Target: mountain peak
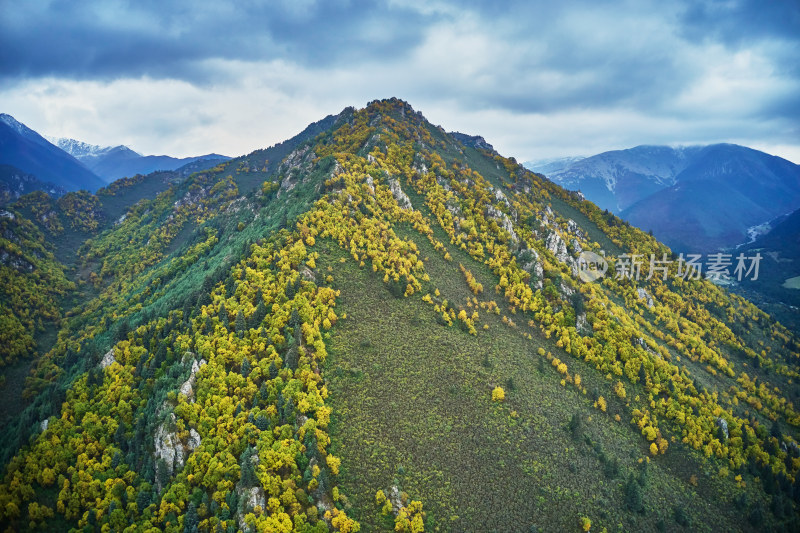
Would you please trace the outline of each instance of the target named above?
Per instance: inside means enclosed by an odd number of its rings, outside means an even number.
[[[0,113],[0,122],[5,124],[19,135],[40,144],[46,143],[46,140],[38,133],[8,114],[4,113]]]
[[[0,121],[1,121],[19,133],[24,134],[28,128],[23,124],[18,121],[12,116],[8,114],[4,113],[0,113]]]
[[[89,189],[94,190],[102,185],[102,180],[79,162],[76,158],[55,146],[38,133],[6,113],[0,116],[0,133],[0,163],[10,165],[35,176],[41,181],[50,182],[67,190]]]
[[[46,136],[49,141],[74,157],[80,159],[84,157],[95,157],[103,155],[113,151],[122,152],[129,152],[133,155],[140,156],[140,154],[123,145],[111,146],[102,146],[88,143],[70,138],[62,138]]]

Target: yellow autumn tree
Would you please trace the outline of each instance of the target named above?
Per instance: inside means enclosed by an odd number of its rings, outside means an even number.
[[[505,399],[505,392],[503,388],[499,386],[497,386],[492,390],[492,394],[491,396],[493,401],[500,402],[504,401]]]

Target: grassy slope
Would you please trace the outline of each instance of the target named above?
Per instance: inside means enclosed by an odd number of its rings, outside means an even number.
[[[638,459],[647,455],[645,440],[624,420],[615,423],[612,413],[625,413],[611,398],[607,415],[592,408],[591,401],[572,386],[561,387],[559,374],[549,365],[540,365],[536,349],[541,346],[568,362],[572,371],[581,373],[589,390],[598,378],[578,361],[558,352],[550,340],[534,337],[532,343],[494,317],[489,317],[490,330],[473,337],[455,327],[438,326],[431,308],[417,298],[399,299],[392,296],[378,277],[349,260],[338,264],[342,251],[325,242],[320,272],[330,266],[335,270],[335,286],[341,290],[341,311],[348,313],[331,338],[326,371],[334,410],[333,451],[344,458],[340,483],[367,531],[391,529],[392,523],[382,516],[373,499],[378,488],[386,491],[395,484],[426,505],[429,524],[443,531],[528,531],[533,524],[544,530],[577,530],[581,515],[610,530],[650,530],[661,517],[670,528],[677,527],[671,516],[674,505],[687,508],[695,530],[741,529],[732,506],[719,503],[730,498],[719,493],[724,485],[702,474],[699,464],[682,453],[652,461],[644,499],[647,512],[642,516],[625,510],[622,480],[640,468]],[[457,266],[460,261],[488,288],[494,285],[482,266],[451,248],[455,261],[446,263],[423,238],[416,238],[432,282],[450,301],[463,302],[469,291]],[[582,414],[586,434],[608,455],[620,459],[620,476],[608,480],[596,452],[582,439],[573,439],[566,426],[575,412]],[[498,384],[506,388],[507,402],[502,405],[490,401],[491,389]],[[688,483],[691,473],[701,477],[698,489]],[[706,511],[711,505],[718,514],[711,523]],[[509,390],[508,379],[512,377],[516,390]],[[509,415],[515,409],[520,418]]]

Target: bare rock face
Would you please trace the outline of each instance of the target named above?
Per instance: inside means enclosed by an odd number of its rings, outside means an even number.
[[[406,209],[413,210],[411,202],[409,198],[402,189],[399,182],[396,178],[389,178],[388,183],[393,196],[400,206],[401,208]]]
[[[543,278],[544,276],[542,264],[538,254],[535,249],[529,248],[520,254],[520,267],[531,274],[534,279],[533,282],[535,288],[540,290],[543,286]]]
[[[289,154],[279,167],[279,171],[284,173],[285,177],[281,182],[277,196],[281,197],[283,193],[290,191],[295,187],[298,181],[297,177],[301,170],[305,169],[309,166],[308,161],[308,156],[312,154],[309,146],[305,146],[296,150]]]
[[[579,314],[576,318],[576,329],[580,335],[588,335],[592,333],[592,328],[587,319],[586,312]]]
[[[171,476],[176,472],[183,468],[188,457],[201,443],[201,438],[198,432],[193,428],[189,430],[189,436],[186,442],[182,442],[174,428],[176,421],[174,413],[170,413],[169,417],[157,427],[154,437],[154,458],[157,460],[162,459],[166,466],[168,475]]]
[[[716,425],[718,426],[724,435],[727,440],[729,438],[729,434],[727,422],[724,418],[718,417],[715,420]]]
[[[488,215],[498,221],[500,225],[504,230],[508,232],[511,237],[511,240],[518,242],[518,236],[514,230],[512,222],[506,214],[498,209],[492,205],[489,205],[487,211]]]
[[[244,520],[245,515],[253,509],[258,506],[265,510],[267,501],[265,490],[259,483],[253,486],[244,485],[242,477],[239,481],[234,489],[240,502],[239,508],[234,510],[240,528],[244,531],[248,531],[247,526]],[[251,463],[255,469],[261,460],[256,452],[250,458]]]
[[[4,250],[0,250],[0,264],[8,266],[20,272],[32,272],[35,268],[33,264],[15,254],[10,254]]]
[[[510,202],[509,201],[506,195],[499,189],[495,189],[494,194],[496,200],[498,201],[502,201],[507,207],[511,208]]]
[[[242,490],[240,497],[244,499],[248,508],[252,509],[259,505],[264,510],[266,507],[266,495],[264,489],[261,487],[251,487]]]
[[[178,453],[179,441],[176,435],[170,432],[169,426],[175,423],[175,417],[172,413],[169,419],[157,427],[154,437],[154,456],[156,460],[162,459],[166,465],[169,474],[171,475],[174,471],[176,459],[180,454]]]
[[[179,392],[192,401],[194,401],[194,392],[193,388],[196,380],[196,374],[206,363],[205,359],[195,360],[192,361],[191,372],[189,378],[180,386]]]
[[[403,506],[400,491],[397,485],[393,485],[389,492],[388,498],[392,505],[394,514],[397,514]]]
[[[308,280],[314,282],[316,282],[316,278],[313,272],[310,268],[305,265],[304,265],[300,268],[300,272],[303,277]]]
[[[573,235],[578,238],[583,238],[583,232],[575,221],[570,218],[567,222],[567,228],[569,232]]]
[[[557,232],[553,231],[548,236],[545,243],[548,250],[553,253],[557,260],[563,263],[569,263],[570,259],[565,242]]]
[[[116,361],[114,354],[114,349],[112,348],[105,354],[99,364],[102,369],[104,369],[108,367]]]
[[[645,288],[637,288],[637,294],[639,299],[645,301],[648,308],[653,308],[654,302],[652,298]]]

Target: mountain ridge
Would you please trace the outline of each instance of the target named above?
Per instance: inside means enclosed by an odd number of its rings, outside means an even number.
[[[501,530],[684,527],[735,530],[790,526],[796,513],[798,414],[793,402],[798,338],[744,300],[702,279],[683,279],[671,263],[667,279],[606,276],[594,283],[581,281],[579,257],[583,251],[603,251],[612,271],[628,255],[669,257],[667,248],[650,236],[468,137],[467,144],[430,123],[403,100],[389,98],[321,120],[293,139],[195,173],[126,208],[124,219],[105,226],[78,246],[73,270],[81,287],[50,349],[37,360],[25,386],[32,404],[9,422],[0,444],[7,467],[0,489],[0,522],[11,527],[123,527],[324,531]],[[39,210],[20,205],[13,218],[0,217],[5,233]],[[114,196],[152,179],[114,183],[99,196]]]
[[[50,143],[43,137],[8,114],[2,113],[0,117],[0,163],[11,165],[25,172],[32,174],[41,181],[50,182],[67,190],[85,189],[94,191],[103,185],[103,181],[71,155]]]
[[[123,145],[111,146],[100,146],[69,138],[58,138],[52,137],[52,142],[57,146],[77,159],[93,172],[100,176],[109,183],[121,178],[158,171],[168,171],[175,170],[190,163],[204,162],[205,168],[209,168],[222,161],[227,161],[229,157],[214,153],[199,156],[179,158],[165,155],[143,155]]]
[[[702,146],[671,147],[642,145],[630,149],[612,151],[585,158],[549,175],[553,181],[572,190],[580,190],[587,198],[645,230],[650,230],[677,251],[705,252],[734,247],[747,239],[747,230],[800,206],[800,167],[789,161],[742,146],[724,143]],[[706,209],[715,204],[715,210]]]

